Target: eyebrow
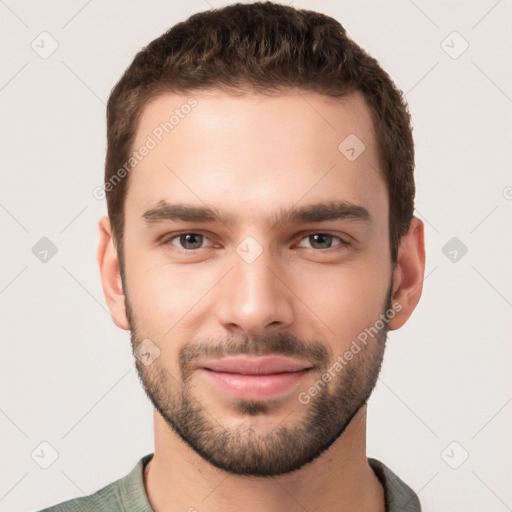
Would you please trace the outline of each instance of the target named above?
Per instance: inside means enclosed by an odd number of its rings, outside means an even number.
[[[288,209],[281,208],[279,212],[271,217],[271,224],[296,224],[320,222],[338,220],[358,221],[369,226],[372,224],[372,219],[368,210],[363,206],[345,201],[330,201],[330,202],[314,204],[299,207],[295,206]],[[152,225],[170,221],[196,222],[207,223],[220,223],[229,226],[233,224],[234,218],[230,215],[221,212],[215,208],[194,206],[185,204],[172,204],[162,199],[153,207],[145,212],[142,216],[147,225]]]

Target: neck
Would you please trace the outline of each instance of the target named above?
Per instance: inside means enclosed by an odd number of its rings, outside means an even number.
[[[282,510],[302,512],[306,509],[310,512],[325,510],[379,512],[385,512],[384,491],[380,482],[369,465],[366,456],[366,407],[362,407],[340,438],[319,457],[299,470],[275,477],[252,477],[233,475],[215,467],[201,457],[180,439],[155,410],[154,414],[155,446],[154,456],[145,468],[144,482],[149,501],[156,512],[168,512],[194,510],[205,512],[240,510],[277,512]]]

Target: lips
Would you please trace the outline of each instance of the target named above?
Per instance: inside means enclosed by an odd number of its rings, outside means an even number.
[[[218,372],[239,374],[246,375],[267,375],[283,373],[296,372],[311,368],[312,365],[287,358],[271,356],[273,357],[261,357],[255,358],[239,357],[235,357],[209,361],[202,366],[206,369]]]
[[[299,385],[299,381],[311,370],[312,366],[308,363],[282,357],[272,357],[268,356],[259,358],[233,357],[208,361],[201,366],[200,372],[207,380],[209,384],[213,384],[216,389],[234,398],[249,400],[260,400],[267,399],[289,392]]]

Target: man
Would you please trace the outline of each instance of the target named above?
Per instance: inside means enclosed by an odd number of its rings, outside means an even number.
[[[142,458],[130,474],[93,494],[46,509],[57,511],[120,510],[172,512],[177,511],[416,511],[421,509],[416,493],[380,461],[366,457],[366,403],[378,379],[388,330],[398,329],[407,321],[420,299],[425,265],[423,223],[414,216],[414,154],[409,115],[403,98],[379,64],[354,43],[337,21],[322,14],[270,3],[231,6],[194,15],[150,43],[136,57],[110,95],[107,111],[108,142],[105,177],[108,217],[101,218],[98,258],[105,297],[116,326],[130,331],[137,371],[154,408],[155,451]]]

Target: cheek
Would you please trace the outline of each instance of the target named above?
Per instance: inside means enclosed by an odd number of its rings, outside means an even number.
[[[345,347],[365,329],[375,324],[381,313],[386,299],[391,273],[391,269],[383,265],[382,259],[373,258],[373,261],[360,261],[355,265],[325,268],[321,272],[317,269],[303,272],[300,281],[300,290],[297,294],[302,298],[311,311],[310,316],[315,317],[315,325],[321,324],[322,330],[327,339],[333,339],[333,345]]]
[[[210,290],[218,280],[217,271],[208,265],[173,265],[150,256],[142,251],[136,251],[131,252],[131,259],[126,262],[128,293],[139,331],[146,336],[158,338],[171,337],[187,326],[190,319],[201,310],[201,304],[207,302],[206,298]]]
[[[366,250],[346,261],[331,265],[301,261],[285,264],[283,277],[294,293],[287,294],[284,300],[290,301],[296,314],[294,321],[297,332],[309,333],[311,337],[332,341],[333,346],[343,344],[340,350],[366,328],[373,325],[382,311],[391,274],[391,268],[381,250]],[[225,283],[215,288],[229,268],[230,262],[215,261],[179,265],[171,264],[162,257],[158,257],[131,244],[126,251],[126,262],[128,294],[140,334],[157,339],[190,336],[190,331],[217,327],[215,316],[216,306],[223,301],[219,293],[229,293]]]

